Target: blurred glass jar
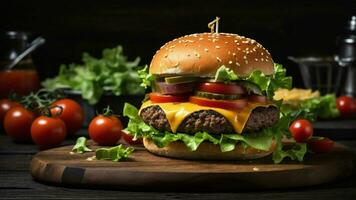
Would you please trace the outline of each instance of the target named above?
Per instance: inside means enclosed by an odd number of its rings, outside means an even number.
[[[333,57],[295,57],[289,56],[288,59],[293,61],[298,64],[300,69],[305,89],[306,88],[314,90],[319,90],[321,94],[334,93],[339,95],[341,87],[342,79],[342,68],[340,68],[338,64]]]
[[[40,82],[38,73],[31,57],[31,54],[25,57],[16,65],[12,69],[7,69],[7,65],[11,63],[15,59],[28,47],[29,43],[29,35],[25,32],[20,32],[11,31],[0,33],[0,94],[1,98],[7,97],[10,93],[16,93],[20,95],[26,95],[33,91],[39,90],[40,86]]]

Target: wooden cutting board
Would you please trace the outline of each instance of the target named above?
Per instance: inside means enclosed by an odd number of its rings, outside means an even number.
[[[325,154],[308,154],[303,163],[287,161],[277,165],[272,162],[270,157],[249,161],[191,161],[166,158],[153,155],[148,152],[142,147],[138,147],[131,155],[129,159],[118,162],[95,160],[90,159],[95,153],[75,154],[70,154],[72,146],[66,146],[48,150],[37,153],[33,158],[31,164],[31,173],[34,178],[39,181],[70,187],[84,187],[110,189],[155,190],[228,190],[233,191],[247,189],[286,188],[315,185],[325,183],[351,175],[354,168],[355,159],[353,152],[346,147],[336,143],[335,147],[332,152]],[[94,144],[91,148],[97,148]]]

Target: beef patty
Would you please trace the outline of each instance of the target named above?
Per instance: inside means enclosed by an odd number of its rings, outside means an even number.
[[[179,126],[177,132],[192,134],[197,133],[195,132],[203,131],[214,134],[231,133],[235,132],[233,127],[229,121],[222,115],[215,111],[211,110],[201,110],[193,113],[186,117],[183,121]],[[254,109],[250,115],[248,120],[244,127],[243,132],[250,132],[254,131],[271,126],[278,121],[279,117],[279,109],[273,106],[268,107],[258,107]],[[140,115],[144,122],[148,124],[161,131],[167,131],[171,132],[171,128],[164,112],[158,105],[154,105],[145,108],[141,110]]]

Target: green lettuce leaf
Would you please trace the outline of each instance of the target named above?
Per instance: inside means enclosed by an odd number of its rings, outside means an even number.
[[[148,66],[146,65],[143,69],[139,70],[138,69],[138,74],[140,78],[142,81],[143,82],[139,85],[145,88],[150,87],[151,87],[152,83],[155,79],[153,75],[148,72]]]
[[[129,147],[125,148],[122,144],[119,145],[114,147],[106,148],[100,148],[96,150],[96,159],[100,160],[104,160],[119,161],[123,158],[128,158],[130,154],[134,151],[134,149],[133,147]]]
[[[123,49],[120,45],[111,49],[104,49],[101,58],[96,58],[91,56],[87,53],[83,53],[82,60],[82,64],[61,65],[58,76],[43,81],[42,84],[45,88],[52,90],[59,89],[70,89],[80,91],[83,98],[87,100],[91,104],[96,104],[104,93],[111,93],[115,95],[128,94],[144,94],[144,89],[140,87],[141,81],[137,70],[139,67],[140,58],[138,57],[133,61],[128,61],[126,57],[123,54]]]
[[[215,81],[219,81],[228,82],[236,80],[238,80],[238,76],[233,72],[234,71],[224,66],[221,66],[217,71],[215,75]]]
[[[323,118],[325,119],[338,117],[340,114],[337,108],[336,107],[336,98],[334,94],[328,94],[318,98],[314,98],[306,100],[301,102],[301,109],[306,111],[307,112],[313,113],[318,117]]]
[[[236,143],[241,142],[246,147],[252,147],[261,150],[266,150],[270,149],[273,139],[276,139],[277,145],[277,150],[274,154],[273,158],[275,163],[281,162],[284,158],[288,157],[294,159],[302,160],[306,152],[304,148],[296,149],[283,149],[282,138],[285,136],[290,137],[289,129],[288,129],[290,122],[299,116],[282,116],[278,123],[273,126],[254,133],[240,135],[242,134],[222,134],[220,135],[210,134],[206,132],[199,132],[193,135],[190,135],[182,133],[161,132],[143,122],[139,116],[138,109],[130,104],[125,103],[123,113],[123,115],[129,118],[129,122],[126,131],[130,134],[137,138],[142,137],[152,139],[155,144],[159,147],[164,147],[170,143],[176,141],[182,141],[190,151],[195,151],[203,141],[207,141],[220,146],[221,151],[225,152],[234,150]]]
[[[316,121],[318,117],[319,118],[326,119],[335,118],[340,116],[340,112],[339,111],[336,107],[336,98],[334,94],[326,94],[328,95],[321,96],[318,98],[313,98],[302,101],[300,103],[298,107],[293,107],[287,104],[282,104],[280,108],[281,112],[285,114],[286,115],[295,115],[297,112],[301,118],[307,119],[312,121]]]
[[[78,139],[77,137],[76,143],[72,149],[73,152],[78,153],[90,152],[93,150],[89,148],[86,145],[86,141],[88,140],[84,137],[79,137]]]
[[[261,91],[270,99],[272,99],[274,95],[274,92],[279,88],[291,88],[292,84],[292,77],[286,77],[286,70],[282,65],[275,63],[274,64],[274,72],[276,72],[272,75],[266,75],[262,72],[260,71],[256,71],[252,72],[249,76],[245,77],[239,77],[230,69],[224,66],[221,66],[217,71],[215,76],[215,80],[218,81],[228,82],[232,81],[241,80],[247,81],[253,83],[258,86],[259,86]]]

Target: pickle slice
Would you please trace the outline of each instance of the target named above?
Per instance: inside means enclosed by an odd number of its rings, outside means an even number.
[[[210,99],[223,100],[233,100],[240,99],[241,95],[230,95],[214,93],[200,91],[196,91],[195,95],[201,97]]]
[[[199,80],[199,77],[187,76],[175,76],[171,77],[165,77],[165,82],[170,84],[185,83],[190,82],[194,82]]]

